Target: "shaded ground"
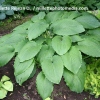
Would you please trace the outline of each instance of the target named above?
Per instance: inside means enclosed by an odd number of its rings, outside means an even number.
[[[6,75],[10,77],[12,82],[13,82],[14,86],[14,90],[13,92],[9,92],[6,98],[2,100],[42,100],[37,92],[36,87],[35,80],[36,82],[36,77],[39,71],[38,70],[34,77],[23,84],[23,86],[20,86],[16,83],[14,75],[13,62],[14,62],[13,60],[11,61],[5,66],[1,68],[0,69],[0,78],[4,75]],[[51,97],[53,100],[100,100],[100,98],[96,99],[94,98],[95,97],[88,94],[89,93],[84,92],[80,94],[78,94],[69,90],[70,89],[66,86],[64,81],[62,80],[59,85],[54,85],[54,90]],[[25,16],[24,20],[22,20],[14,21],[7,25],[2,27],[0,27],[0,34],[1,36],[8,33],[16,26],[24,22],[32,17],[31,15],[26,17]]]

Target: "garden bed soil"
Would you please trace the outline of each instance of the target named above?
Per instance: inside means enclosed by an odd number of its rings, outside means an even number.
[[[12,82],[13,82],[14,87],[14,91],[13,92],[9,92],[7,95],[7,97],[2,100],[42,100],[40,96],[37,92],[36,85],[36,77],[39,72],[39,69],[36,73],[34,77],[28,80],[21,86],[19,86],[16,82],[14,75],[14,73],[13,64],[14,60],[11,60],[8,64],[3,67],[0,68],[0,78],[4,75],[6,75],[10,77]],[[95,98],[87,92],[83,92],[79,94],[76,93],[69,90],[69,88],[68,88],[63,80],[62,79],[59,85],[54,85],[54,89],[52,94],[51,97],[54,100],[100,100],[100,98],[97,99]],[[11,24],[15,26],[11,27],[12,28],[5,30],[1,30],[5,28],[1,27],[3,28],[0,28],[0,35],[4,35],[10,32],[13,28],[18,25],[17,23],[17,25],[14,25],[15,22],[15,21]],[[19,20],[19,24],[22,23]]]

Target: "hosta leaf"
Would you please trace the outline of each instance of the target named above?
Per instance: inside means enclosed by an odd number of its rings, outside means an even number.
[[[52,40],[52,46],[54,50],[55,50],[57,54],[62,55],[64,54],[70,49],[71,45],[71,40],[69,36],[62,36],[64,37],[59,36],[55,36]]]
[[[97,28],[93,30],[90,30],[86,33],[88,34],[87,37],[89,36],[90,37],[93,39],[98,40],[96,41],[100,41],[100,28]]]
[[[84,72],[86,71],[86,64],[84,60],[82,61],[82,65],[80,69]]]
[[[52,23],[53,23],[58,20],[61,19],[61,18],[63,14],[63,12],[61,11],[57,12],[49,12],[46,16],[46,18],[47,22]]]
[[[0,13],[0,20],[2,20],[6,18],[6,17],[5,13]]]
[[[79,50],[82,50],[80,51],[90,56],[96,57],[100,57],[100,43],[97,41],[92,39],[86,38],[82,41],[80,42],[78,42],[78,46]]]
[[[35,41],[36,43],[41,44],[46,40],[44,37],[41,36],[35,39]]]
[[[15,47],[15,52],[19,52],[28,41],[29,40],[21,40],[23,41],[19,42],[18,43]]]
[[[83,40],[81,36],[77,35],[72,35],[71,38],[72,42],[76,42],[81,41]]]
[[[6,36],[5,35],[3,39],[3,36],[1,39],[3,47],[5,45],[10,45],[14,47],[21,41],[25,39],[25,37],[23,35],[19,34],[13,34],[12,32],[12,34]]]
[[[45,12],[41,12],[37,15],[33,16],[31,20],[34,22],[36,22],[42,19],[44,19],[45,16]]]
[[[52,39],[50,38],[46,38],[46,41],[45,41],[48,46],[52,47]]]
[[[81,24],[74,20],[68,19],[64,19],[57,21],[51,25],[51,28],[53,28],[53,32],[58,35],[63,35],[67,36],[68,35],[72,35],[84,32],[85,30]]]
[[[26,22],[21,25],[20,25],[13,29],[13,30],[20,31],[20,32],[24,30],[28,29],[28,28],[32,22],[33,21],[28,21]]]
[[[69,14],[68,19],[73,19],[81,15],[82,14],[77,11],[73,11],[68,13],[70,13],[70,16]]]
[[[25,70],[21,73],[19,75],[15,75],[15,77],[18,84],[19,82],[19,85],[23,85],[21,84],[26,81],[26,80],[30,78],[30,76],[32,73],[34,69],[35,61],[33,61],[31,65],[28,63],[30,65],[26,67],[28,68],[25,68],[26,66],[27,65],[23,66],[25,64],[22,64],[22,68],[21,66],[22,70],[24,66]],[[21,62],[23,63],[24,63],[25,62]],[[19,70],[18,68],[17,70]]]
[[[3,66],[9,62],[14,55],[15,54],[14,49],[12,46],[3,46],[5,47],[1,47],[0,50],[0,66]]]
[[[35,75],[36,71],[36,66],[34,66],[34,68],[32,72],[29,77],[29,80],[31,78]]]
[[[65,11],[62,17],[62,19],[66,18],[69,19],[73,19],[81,15],[80,14],[78,11],[74,11],[68,12]]]
[[[65,82],[66,82],[66,84],[70,89],[70,90],[74,91],[78,93],[80,93],[84,90],[85,76],[82,70],[80,69],[77,74],[73,74],[73,73],[69,71],[65,68],[64,70],[64,74],[63,74]]]
[[[6,97],[7,93],[7,91],[5,89],[1,88],[0,89],[0,99],[2,99]]]
[[[75,74],[78,72],[82,64],[82,56],[80,51],[74,46],[71,47],[71,48],[66,54],[62,55],[63,63],[64,61],[64,66],[69,70]]]
[[[2,75],[1,82],[4,82],[10,80],[10,78],[8,76],[4,75],[3,77]]]
[[[12,10],[7,10],[6,13],[6,15],[13,15],[14,13],[14,11]]]
[[[63,64],[62,60],[60,56],[55,55],[55,57],[54,55],[51,59],[47,59],[43,60],[43,63],[42,61],[41,65],[43,72],[48,80],[54,83],[58,84],[60,81],[62,77],[63,71]]]
[[[36,43],[37,42],[31,41],[29,41],[21,50],[19,53],[18,58],[19,56],[20,62],[26,61],[24,60],[28,60],[36,56],[39,51],[40,51],[41,47],[41,45]]]
[[[2,87],[8,91],[13,91],[13,83],[11,81],[7,81],[3,83],[2,86]]]
[[[11,34],[7,34],[1,37],[0,38],[0,44],[6,40],[11,36]]]
[[[97,35],[95,36],[100,36],[100,26],[99,28],[93,29],[88,31],[87,33],[93,35],[93,36]]]
[[[38,61],[42,62],[44,59],[52,58],[53,54],[54,56],[54,52],[53,48],[47,45],[43,45],[40,52],[39,53],[38,58],[37,56]]]
[[[27,30],[29,40],[31,40],[36,38],[42,34],[44,32],[45,32],[49,25],[50,24],[47,24],[45,20],[42,20],[31,24],[28,29],[28,32]]]
[[[47,100],[51,100],[49,96],[48,98],[44,99]]]
[[[28,60],[23,62],[20,62],[20,60],[17,56],[14,63],[14,71],[15,69],[14,75],[16,76],[22,73],[24,73],[25,70],[32,64],[33,60],[33,59]]]
[[[100,22],[92,15],[86,14],[88,15],[84,15],[77,18],[75,20],[82,24],[84,27],[85,28],[91,29],[95,28],[100,27]]]
[[[43,99],[43,100],[50,96],[51,96],[51,92],[53,91],[53,84],[44,76],[42,72],[40,72],[37,77],[36,82],[38,92],[41,96]]]

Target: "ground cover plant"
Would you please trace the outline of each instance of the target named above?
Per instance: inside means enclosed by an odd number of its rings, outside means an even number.
[[[2,99],[6,97],[8,91],[13,91],[13,84],[8,76],[4,75],[4,77],[3,75],[0,81],[0,99]]]
[[[91,93],[89,94],[95,95],[95,98],[98,98],[100,95],[100,59],[96,60],[97,59],[93,59],[92,62],[93,63],[88,64],[86,72],[86,76],[85,83],[84,88],[85,86],[85,91],[89,91]]]
[[[36,84],[38,92],[42,98],[43,100],[49,97],[51,94],[53,90],[53,85],[55,84],[59,84],[62,78],[63,78],[66,83],[67,86],[73,91],[80,93],[84,90],[85,76],[85,72],[86,68],[84,60],[84,58],[87,55],[94,57],[100,57],[100,23],[98,19],[93,15],[87,12],[81,12],[81,13],[76,11],[70,12],[66,12],[60,11],[58,12],[51,12],[47,14],[43,13],[45,12],[40,12],[39,14],[35,16],[29,21],[13,29],[12,33],[1,37],[0,40],[0,46],[3,48],[0,48],[0,67],[4,66],[6,64],[14,57],[15,57],[14,66],[14,73],[16,80],[16,82],[20,85],[28,79],[34,76],[36,69],[40,69],[41,71],[38,75],[36,80]]]
[[[50,0],[52,1],[46,0],[47,1],[42,0],[38,0],[38,3],[37,0],[14,0],[14,2],[11,1],[13,0],[6,0],[6,3],[9,4],[17,6],[29,6],[34,7],[32,6],[40,7],[38,6],[42,7],[41,6],[47,7],[45,6],[52,6],[50,7],[55,6],[59,7],[63,6],[64,8],[64,6],[69,7],[87,7],[91,10],[93,10],[100,9],[100,4],[99,0],[76,0],[78,1],[74,0],[61,0],[63,1],[59,0]]]

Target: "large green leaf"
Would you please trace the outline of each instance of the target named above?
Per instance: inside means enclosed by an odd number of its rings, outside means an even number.
[[[55,36],[52,40],[52,46],[54,50],[55,50],[57,54],[62,55],[64,54],[70,49],[71,45],[71,40],[69,36],[62,36],[64,37],[59,36]]]
[[[28,60],[36,56],[39,51],[40,51],[41,47],[41,45],[36,43],[37,42],[31,41],[29,41],[21,50],[19,53],[18,58],[19,56],[20,62],[26,61],[24,60]]]
[[[33,62],[31,63],[31,65],[29,64],[31,61],[28,62],[28,64],[26,62],[23,62],[19,64],[21,68],[20,69],[21,69],[22,73],[20,72],[20,74],[18,73],[18,75],[15,75],[16,81],[17,81],[17,83],[19,83],[19,85],[22,85],[23,82],[25,82],[28,79],[30,78],[30,75],[31,75],[34,69],[35,61],[33,60]],[[18,68],[16,68],[15,73],[16,73],[16,71],[18,72],[17,70],[21,71]],[[26,67],[26,64],[28,65],[27,68],[25,68]],[[16,67],[18,67],[17,65]],[[24,69],[24,71],[22,71]],[[23,63],[23,64],[22,64]],[[21,65],[20,65],[21,64]],[[22,66],[21,65],[22,65]],[[25,66],[24,65],[25,65]]]
[[[63,63],[61,57],[57,55],[53,56],[52,58],[48,59],[44,59],[42,63],[41,62],[42,69],[47,79],[52,82],[58,84],[60,81],[62,77],[63,71]]]
[[[47,45],[43,45],[39,53],[38,58],[37,56],[38,61],[42,62],[44,59],[52,58],[53,54],[54,56],[54,52],[53,48]]]
[[[42,34],[44,32],[45,32],[49,25],[50,24],[46,24],[48,23],[44,20],[42,20],[31,24],[30,25],[27,32],[28,34],[29,41],[30,40],[35,39],[36,38]]]
[[[92,15],[87,14],[86,16],[86,14],[84,15],[79,17],[75,19],[77,21],[83,25],[85,29],[86,28],[91,29],[95,28],[100,27],[100,22]]]
[[[48,23],[53,23],[58,20],[60,20],[63,14],[63,12],[61,11],[57,12],[50,12],[46,15],[46,19]]]
[[[33,16],[31,20],[34,22],[40,21],[40,20],[44,19],[45,15],[45,12],[41,12],[37,15]]]
[[[50,96],[51,96],[51,92],[53,91],[53,84],[44,76],[42,72],[40,72],[37,77],[36,82],[38,92],[41,96],[43,99],[43,100]]]
[[[14,55],[15,54],[14,49],[12,46],[8,46],[6,45],[0,48],[0,67],[3,66],[9,62]]]
[[[5,45],[10,45],[14,47],[21,41],[25,39],[25,36],[24,36],[20,34],[13,34],[12,32],[12,34],[5,36],[4,36],[0,38],[0,43],[1,41],[0,45],[4,46]]]
[[[23,62],[20,62],[20,59],[17,57],[19,56],[17,56],[14,63],[14,75],[16,76],[22,73],[24,73],[25,70],[32,64],[33,60],[33,59],[28,60]]]
[[[100,57],[100,43],[97,41],[90,38],[85,38],[83,41],[79,42],[78,41],[78,46],[76,46],[80,49],[78,50],[82,50],[80,51],[90,56],[96,57]]]
[[[64,74],[63,74],[65,82],[66,82],[66,84],[70,89],[70,90],[74,91],[78,93],[80,93],[84,90],[85,76],[82,70],[80,69],[77,74],[73,74],[73,73],[69,71],[65,68],[64,70]]]
[[[62,19],[68,18],[66,19],[73,19],[81,15],[80,14],[78,11],[73,11],[69,12],[65,11],[62,17]]]
[[[84,32],[85,30],[81,24],[74,20],[68,19],[64,19],[57,21],[51,25],[51,28],[53,28],[53,32],[58,35],[63,35],[67,36],[68,35],[72,35]]]
[[[64,66],[69,70],[75,74],[78,72],[82,64],[82,56],[80,51],[74,46],[71,47],[71,48],[66,54],[62,55],[63,63],[64,61]]]
[[[20,25],[13,29],[14,30],[18,31],[22,31],[28,29],[28,28],[32,22],[33,21],[28,21],[26,22],[21,25]]]
[[[21,40],[23,41],[19,42],[18,43],[15,47],[15,52],[19,52],[28,41],[29,40]]]
[[[7,34],[5,35],[0,37],[0,44],[1,44],[5,41],[11,37],[11,34]],[[4,45],[3,44],[3,46],[4,46]]]

